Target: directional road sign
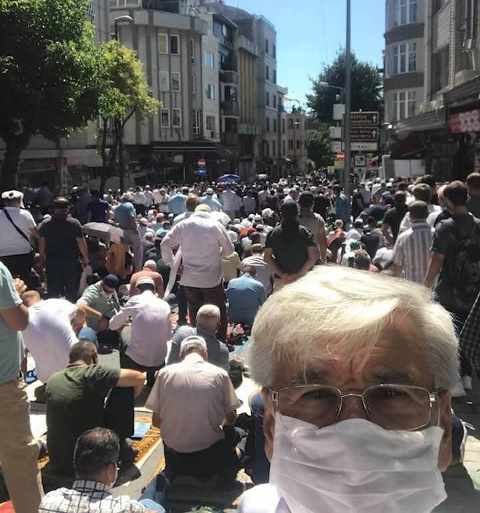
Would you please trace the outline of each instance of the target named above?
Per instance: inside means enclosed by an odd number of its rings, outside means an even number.
[[[374,127],[379,125],[380,119],[379,112],[351,112],[351,123],[352,127],[361,126],[363,127],[368,126]]]

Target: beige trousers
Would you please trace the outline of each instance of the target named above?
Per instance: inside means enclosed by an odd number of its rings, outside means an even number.
[[[29,417],[29,405],[24,383],[20,381],[12,381],[0,385],[0,462],[7,487],[16,513],[37,513],[43,492],[40,473],[37,465],[38,447],[32,436]]]

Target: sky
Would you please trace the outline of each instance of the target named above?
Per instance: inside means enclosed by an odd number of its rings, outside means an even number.
[[[225,0],[227,4],[244,9],[252,13],[265,16],[276,26],[277,35],[278,84],[289,88],[289,97],[305,101],[305,95],[311,91],[310,77],[317,77],[323,66],[332,62],[340,48],[345,46],[345,34],[346,0]],[[385,0],[351,0],[352,8],[352,49],[359,59],[382,67],[382,51],[384,47],[385,9]]]

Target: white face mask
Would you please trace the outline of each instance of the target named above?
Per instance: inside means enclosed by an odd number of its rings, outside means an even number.
[[[320,429],[313,425],[296,419],[276,414],[274,447],[270,473],[270,482],[276,486],[292,513],[429,513],[446,498],[442,477],[438,467],[439,448],[443,434],[441,427],[430,427],[421,431],[388,431],[364,419],[351,419]]]

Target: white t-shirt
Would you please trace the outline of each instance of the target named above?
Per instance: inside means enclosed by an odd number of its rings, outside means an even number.
[[[18,233],[6,216],[3,210],[0,213],[0,256],[19,255],[30,253],[32,251],[32,247],[27,240]],[[36,226],[35,222],[29,211],[15,207],[6,207],[10,216],[17,227],[29,238],[31,232]]]
[[[78,341],[70,323],[70,319],[77,306],[64,299],[47,299],[33,305],[29,309],[29,321],[27,327],[22,333],[26,348],[30,351],[35,361],[37,374],[40,380],[45,383],[52,374],[65,368],[68,362],[70,347]]]
[[[270,484],[261,484],[263,485],[258,485],[245,492],[240,498],[238,513],[290,513],[290,510],[284,500],[280,496],[275,486]]]

